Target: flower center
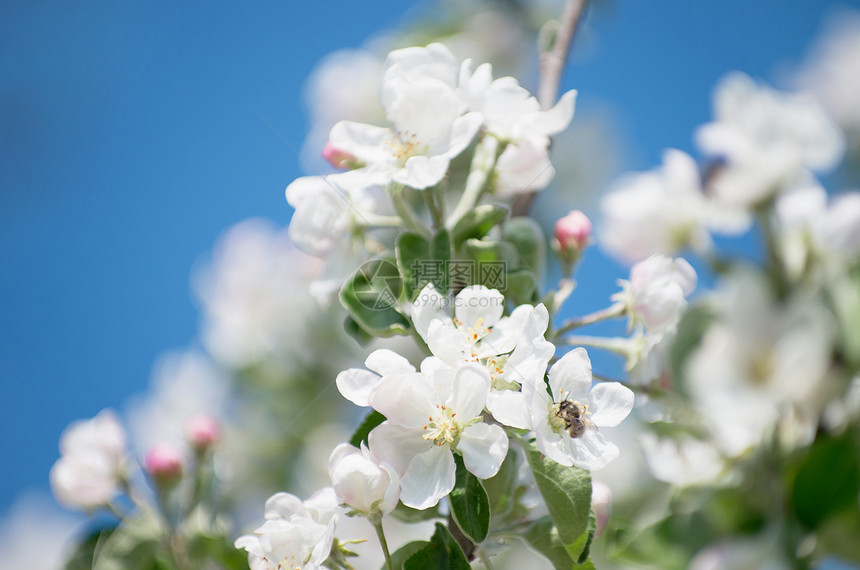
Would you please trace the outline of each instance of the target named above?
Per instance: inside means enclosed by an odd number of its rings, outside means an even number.
[[[416,134],[405,131],[398,131],[386,139],[385,144],[389,147],[392,154],[400,164],[404,164],[410,158],[417,155],[425,154],[426,148],[418,139]]]
[[[436,446],[441,446],[445,444],[452,445],[456,445],[460,432],[463,427],[462,423],[455,420],[456,413],[444,405],[436,404],[437,411],[434,414],[428,417],[428,423],[423,426],[425,432],[422,438],[433,442]]]
[[[582,436],[590,425],[588,407],[580,402],[563,399],[561,402],[549,404],[548,422],[551,428],[557,433],[567,432],[571,438],[577,438]]]

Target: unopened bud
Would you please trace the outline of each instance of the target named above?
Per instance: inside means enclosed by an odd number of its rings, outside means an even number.
[[[193,446],[199,453],[208,450],[220,440],[221,430],[219,422],[212,416],[205,414],[200,414],[190,417],[186,424],[186,435]]]
[[[329,140],[325,145],[322,151],[322,157],[336,168],[343,169],[347,169],[356,167],[358,162],[355,156],[336,147]]]
[[[578,210],[573,210],[567,215],[557,221],[555,227],[554,236],[561,251],[573,249],[580,253],[589,243],[592,231],[592,225],[588,217],[582,212]]]
[[[183,459],[181,453],[173,446],[169,444],[156,444],[149,449],[145,456],[145,467],[147,472],[155,483],[160,486],[168,486],[176,482],[181,478],[183,470]]]

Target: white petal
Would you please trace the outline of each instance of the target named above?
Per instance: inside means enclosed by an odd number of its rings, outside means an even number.
[[[458,329],[451,323],[436,320],[429,324],[426,340],[428,347],[432,353],[450,366],[459,366],[471,355],[472,346],[463,330]]]
[[[633,407],[635,397],[633,392],[628,388],[617,382],[599,383],[589,392],[589,411],[593,422],[599,426],[613,427],[617,425],[628,416]]]
[[[569,126],[574,114],[577,90],[570,90],[563,95],[553,107],[545,112],[538,114],[531,129],[547,135],[554,135],[564,130]]]
[[[449,305],[449,299],[439,293],[431,283],[428,283],[422,290],[417,297],[412,306],[412,320],[415,327],[418,332],[425,341],[427,340],[427,333],[429,325],[434,319],[439,319],[451,324],[451,319],[443,312],[443,307]]]
[[[386,151],[385,142],[386,138],[390,136],[390,131],[386,128],[349,121],[340,121],[333,126],[330,133],[330,142],[337,149],[351,154],[361,161],[369,164],[391,160],[390,152]]]
[[[563,440],[561,435],[552,430],[546,420],[546,408],[544,408],[544,412],[542,416],[535,418],[535,424],[533,428],[536,438],[536,443],[538,450],[551,459],[562,465],[567,466],[573,465],[573,461],[568,446]]]
[[[336,384],[339,391],[345,398],[359,406],[365,407],[370,405],[371,397],[374,391],[381,381],[380,377],[366,370],[353,368],[340,372],[336,379]]]
[[[466,428],[461,434],[457,449],[462,453],[465,466],[472,473],[480,479],[486,479],[494,476],[498,471],[507,453],[509,444],[508,439],[504,431],[500,426],[478,423]]]
[[[370,354],[365,361],[365,365],[370,369],[382,376],[393,374],[416,372],[414,368],[407,359],[392,351],[387,349],[379,349]]]
[[[483,326],[491,327],[498,323],[504,311],[504,296],[496,289],[491,290],[481,284],[464,288],[457,296],[455,302],[455,313],[458,320],[462,323],[462,327],[473,327],[481,318]]]
[[[435,408],[436,400],[432,387],[428,385],[426,378],[418,373],[408,374],[384,377],[373,393],[371,399],[371,405],[391,422],[406,427],[414,428],[422,426]]]
[[[288,519],[295,514],[306,516],[307,514],[300,499],[294,495],[285,492],[281,492],[270,497],[265,504],[265,518],[271,520],[278,518]]]
[[[591,366],[590,360],[585,349],[580,347],[569,352],[553,365],[549,372],[549,379],[553,395],[556,399],[560,398],[576,400],[584,398],[591,386],[592,381]]]
[[[448,150],[443,154],[448,158],[454,158],[460,154],[471,142],[480,128],[483,122],[483,117],[480,113],[474,112],[469,112],[455,120],[452,125],[450,141]]]
[[[428,157],[424,156],[413,156],[408,159],[404,167],[395,173],[393,180],[398,183],[417,189],[423,189],[434,186],[442,180],[447,172],[450,161],[447,157],[441,156]]]
[[[409,464],[401,480],[401,502],[407,506],[421,510],[434,506],[453,489],[455,482],[455,463],[450,449],[446,446],[434,446],[429,450],[415,456]]]
[[[371,431],[368,437],[369,448],[374,456],[382,463],[388,464],[401,474],[405,471],[413,457],[428,450],[433,444],[422,437],[423,431],[400,427],[390,422],[385,421]]]
[[[447,403],[458,415],[462,421],[467,421],[480,415],[485,405],[491,381],[488,371],[483,366],[468,364],[457,370],[453,386],[453,394]]]
[[[569,442],[570,454],[574,465],[581,468],[592,470],[601,469],[618,456],[619,452],[618,447],[611,443],[606,441],[600,433],[591,429],[587,429],[583,435],[577,438],[572,438],[561,436]]]
[[[491,390],[487,398],[486,406],[496,420],[501,423],[508,426],[520,429],[529,429],[531,424],[528,406],[523,392],[508,390]]]

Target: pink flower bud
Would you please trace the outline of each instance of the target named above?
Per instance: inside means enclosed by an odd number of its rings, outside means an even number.
[[[186,435],[196,450],[200,451],[204,451],[212,447],[220,439],[221,431],[219,422],[212,416],[205,414],[200,414],[190,417],[186,424]]]
[[[592,508],[595,514],[596,523],[595,530],[595,537],[600,536],[607,526],[611,510],[612,496],[611,492],[608,486],[598,481],[594,481],[592,487]]]
[[[579,253],[588,245],[592,231],[592,225],[588,217],[582,212],[578,210],[573,210],[567,215],[556,222],[554,231],[554,235],[558,245],[560,252],[574,252]]]
[[[156,444],[149,449],[145,456],[145,469],[152,479],[158,484],[167,484],[175,482],[181,477],[183,469],[183,459],[181,454],[176,448],[169,444]]]
[[[322,157],[330,163],[334,168],[345,169],[350,168],[355,165],[357,161],[356,157],[347,152],[337,149],[329,140],[324,147],[322,153]]]

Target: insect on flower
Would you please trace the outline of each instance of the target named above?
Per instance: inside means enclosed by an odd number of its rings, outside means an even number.
[[[571,438],[576,438],[580,437],[585,433],[586,429],[593,429],[597,431],[596,425],[588,419],[588,409],[587,405],[565,399],[557,404],[557,408],[555,415],[564,422],[564,426]]]

